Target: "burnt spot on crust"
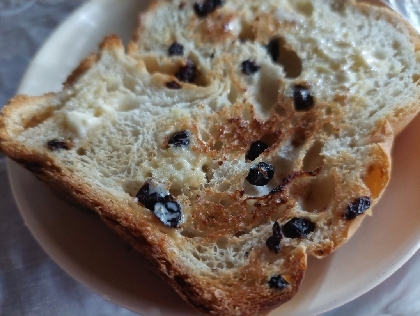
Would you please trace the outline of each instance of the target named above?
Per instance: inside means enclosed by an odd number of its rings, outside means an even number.
[[[62,150],[60,149],[68,150],[72,149],[74,146],[74,142],[70,140],[65,140],[53,139],[47,142],[47,146],[49,150],[53,151]]]
[[[197,68],[194,63],[190,60],[189,59],[185,65],[185,66],[180,67],[176,73],[175,76],[179,81],[190,83],[194,81],[196,79],[197,75]]]
[[[245,156],[246,160],[251,160],[251,161],[255,160],[258,156],[268,148],[268,146],[265,142],[258,140],[251,144],[249,149]]]
[[[296,217],[291,219],[283,225],[282,230],[283,233],[285,237],[292,238],[296,238],[305,237],[315,230],[315,224],[311,221],[309,219],[303,218],[296,218]]]
[[[247,181],[251,184],[257,186],[263,186],[267,184],[273,178],[274,174],[274,168],[271,164],[264,162],[260,162],[255,166],[251,167],[247,177],[246,178]]]
[[[366,197],[361,197],[356,199],[349,205],[348,206],[344,214],[344,218],[348,220],[351,220],[364,213],[369,208],[371,204],[371,200],[370,197],[364,196]]]
[[[175,41],[169,46],[168,51],[168,55],[171,56],[182,56],[184,53],[184,46],[179,43]]]
[[[296,111],[307,111],[311,109],[314,105],[315,101],[308,88],[302,85],[295,85],[293,88],[293,98],[294,106]]]
[[[270,288],[279,289],[283,289],[289,285],[289,284],[281,275],[277,275],[270,278],[269,282],[268,280],[268,285]]]
[[[173,134],[168,141],[168,145],[170,145],[174,147],[185,147],[189,146],[190,142],[191,132],[187,130],[181,130],[183,131],[179,131]]]
[[[176,90],[178,90],[182,88],[180,84],[180,83],[175,80],[173,80],[168,82],[164,85],[169,89]]]
[[[252,75],[259,71],[261,67],[259,65],[258,66],[254,60],[247,59],[249,60],[246,60],[241,63],[241,70],[243,74],[248,75]]]
[[[282,238],[281,228],[278,222],[274,222],[272,229],[272,236],[269,237],[266,241],[266,245],[269,249],[270,250],[277,254],[278,253],[280,252],[280,242]]]
[[[194,4],[194,10],[197,16],[201,18],[205,17],[209,14],[217,9],[217,7],[221,6],[223,5],[225,1],[223,0],[206,0],[202,1],[196,1]]]

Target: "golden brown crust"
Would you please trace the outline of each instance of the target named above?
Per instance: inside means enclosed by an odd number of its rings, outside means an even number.
[[[98,60],[100,56],[96,53],[91,53],[90,55],[80,62],[79,66],[68,76],[64,84],[64,86],[68,87],[72,85],[84,74],[94,65],[95,65]],[[124,50],[123,45],[121,40],[118,36],[114,35],[110,35],[105,37],[103,41],[99,44],[100,51],[116,49],[120,50]]]
[[[97,53],[91,53],[90,55],[83,60],[81,62],[77,68],[68,76],[64,84],[64,86],[70,86],[74,84],[78,79],[81,76],[94,65],[97,61],[99,57]]]

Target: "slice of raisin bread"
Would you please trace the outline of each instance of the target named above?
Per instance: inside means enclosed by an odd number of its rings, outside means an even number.
[[[95,212],[149,261],[153,270],[161,276],[188,302],[202,312],[217,315],[256,315],[264,313],[293,297],[303,279],[308,255],[323,257],[348,240],[383,192],[390,177],[390,150],[394,137],[420,110],[420,42],[418,36],[403,20],[388,9],[349,1],[301,0],[270,0],[263,3],[236,0],[196,2],[175,0],[155,2],[142,17],[127,55],[120,40],[113,35],[105,39],[98,54],[92,54],[69,76],[62,92],[39,97],[17,96],[4,108],[0,123],[0,148],[10,157],[28,169],[52,187]]]

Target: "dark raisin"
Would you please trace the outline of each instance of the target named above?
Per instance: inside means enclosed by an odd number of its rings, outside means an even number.
[[[177,71],[175,75],[177,79],[183,82],[192,82],[196,79],[197,73],[197,68],[191,60],[188,60],[185,66],[180,67],[178,71]]]
[[[173,42],[168,49],[168,52],[169,56],[180,55],[181,57],[184,53],[184,46],[178,43],[179,42]]]
[[[177,202],[173,201],[166,201],[162,202],[157,202],[154,206],[153,212],[160,220],[164,225],[170,227],[174,228],[179,226],[182,220],[182,216],[181,207]]]
[[[266,241],[266,245],[268,248],[270,250],[277,254],[278,253],[279,253],[281,248],[280,243],[280,239],[275,237],[276,236],[270,236]]]
[[[167,88],[176,90],[181,89],[181,86],[177,81],[173,80],[168,82],[165,85]]]
[[[273,236],[277,238],[282,239],[282,237],[281,228],[278,222],[277,221],[275,222],[274,223],[272,228]]]
[[[315,224],[309,220],[304,218],[292,218],[292,219],[287,222],[287,223],[283,225],[282,230],[284,236],[290,238],[295,238],[306,237],[309,233],[313,232],[315,228]]]
[[[281,228],[278,222],[276,221],[273,225],[272,231],[273,229],[273,235],[269,237],[266,241],[266,245],[269,249],[277,254],[280,250],[281,249],[280,242],[282,238],[281,229]]]
[[[251,161],[255,160],[258,156],[268,148],[268,145],[265,143],[259,140],[257,140],[250,145],[250,148],[247,153],[245,157],[247,160],[251,160]]]
[[[250,75],[254,74],[259,71],[260,67],[261,66],[257,65],[255,61],[250,59],[243,61],[241,64],[241,69],[242,73],[246,75]]]
[[[278,276],[271,277],[268,283],[269,287],[271,288],[282,289],[289,285],[289,283],[280,275],[276,275]]]
[[[353,219],[359,215],[363,214],[370,207],[371,203],[371,199],[368,197],[361,197],[356,199],[347,207],[347,208],[344,214],[344,218],[349,220]]]
[[[169,201],[173,199],[171,195],[169,194],[159,193],[155,190],[151,190],[150,187],[152,180],[148,180],[139,190],[136,195],[136,197],[139,203],[143,204],[146,208],[152,211],[154,210],[154,207],[156,203]]]
[[[245,179],[251,184],[257,186],[263,186],[267,184],[272,178],[274,175],[274,167],[271,165],[265,162],[260,162],[255,166],[251,167],[248,175]]]
[[[203,1],[194,3],[194,10],[197,16],[201,17],[205,17],[210,13],[217,9],[218,6],[222,6],[224,4],[224,0],[205,0]]]
[[[136,195],[137,201],[153,212],[159,219],[163,224],[169,227],[178,227],[182,220],[182,214],[181,207],[178,203],[174,201],[173,196],[169,194],[166,187],[160,184],[152,179],[150,179],[142,186]]]
[[[171,136],[168,142],[168,144],[173,146],[176,147],[187,147],[190,143],[190,138],[191,134],[190,131],[186,130],[182,130],[175,133]]]
[[[300,85],[295,85],[293,88],[293,94],[294,106],[296,111],[307,111],[314,106],[314,99],[309,90],[307,87]]]
[[[49,141],[48,140],[47,145],[48,149],[52,151],[64,149],[67,150],[71,149],[74,145],[74,143],[73,142],[68,140],[65,141],[63,140],[54,139]]]
[[[266,46],[266,48],[268,53],[271,57],[273,61],[277,61],[279,54],[280,50],[279,49],[279,40],[277,39],[272,39]]]

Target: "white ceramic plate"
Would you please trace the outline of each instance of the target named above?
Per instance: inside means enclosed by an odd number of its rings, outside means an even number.
[[[10,179],[15,197],[26,224],[46,252],[69,274],[107,299],[145,316],[160,315],[197,315],[168,286],[144,269],[139,259],[111,232],[92,214],[76,209],[56,197],[28,172],[9,160]],[[420,246],[420,201],[418,194],[420,171],[418,160],[420,145],[417,137],[420,133],[420,116],[397,140],[393,155],[394,167],[391,182],[382,200],[374,209],[374,216],[365,220],[361,228],[350,241],[335,253],[324,260],[309,259],[309,269],[298,293],[292,300],[274,311],[269,315],[315,315],[343,304],[363,294],[381,282],[407,261]],[[89,52],[94,51],[105,34],[116,33],[127,42],[134,28],[138,12],[146,6],[147,1],[131,0],[118,1],[112,0],[91,1],[80,8],[53,34],[36,56],[23,79],[19,93],[39,94],[49,91],[57,91],[68,74]]]

